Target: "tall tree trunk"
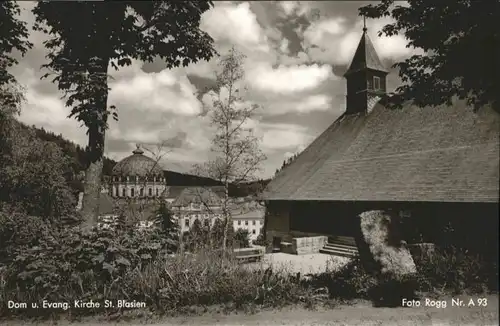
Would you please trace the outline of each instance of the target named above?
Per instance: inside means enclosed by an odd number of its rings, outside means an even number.
[[[96,225],[99,213],[99,201],[101,189],[101,184],[103,164],[103,152],[105,132],[104,130],[95,130],[89,129],[89,147],[90,151],[88,155],[89,164],[85,174],[84,191],[82,206],[82,216],[87,225],[92,226]]]
[[[92,81],[96,84],[92,86],[97,90],[90,96],[94,96],[95,112],[92,117],[93,120],[87,123],[89,140],[87,158],[88,166],[85,175],[84,192],[82,204],[82,216],[87,226],[93,226],[97,224],[99,209],[99,202],[103,169],[103,161],[105,138],[105,131],[107,127],[107,116],[108,118],[107,104],[108,94],[107,73],[109,58],[104,57],[94,66],[90,66],[89,71],[93,76]]]
[[[224,208],[224,221],[223,240],[222,247],[224,252],[226,251],[227,247],[226,245],[228,236],[228,232],[230,224],[230,215],[228,210],[229,192],[229,186],[227,181],[225,184],[224,205],[223,210]]]

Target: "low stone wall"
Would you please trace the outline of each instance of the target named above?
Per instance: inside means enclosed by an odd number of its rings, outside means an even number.
[[[292,238],[292,252],[298,255],[309,254],[314,253],[318,253],[320,249],[324,247],[328,240],[328,236],[315,236],[311,237]]]

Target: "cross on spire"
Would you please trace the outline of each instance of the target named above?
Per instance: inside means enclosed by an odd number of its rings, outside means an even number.
[[[367,30],[366,25],[366,16],[363,16],[363,31],[365,34]]]

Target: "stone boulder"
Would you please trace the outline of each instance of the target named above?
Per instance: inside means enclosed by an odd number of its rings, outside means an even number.
[[[377,210],[364,212],[359,215],[360,221],[360,229],[361,233],[357,240],[361,259],[371,264],[371,269],[377,274],[388,274],[396,276],[401,276],[410,275],[416,273],[416,267],[414,261],[410,252],[399,237],[397,227],[397,215],[391,213],[386,211]]]
[[[400,306],[403,298],[408,300],[416,299],[416,267],[413,258],[404,241],[400,238],[398,230],[398,216],[389,211],[382,211],[378,210],[364,212],[359,215],[359,222],[360,228],[356,240],[361,261],[367,271],[377,279],[377,285],[370,290],[370,294],[375,305],[395,307]]]

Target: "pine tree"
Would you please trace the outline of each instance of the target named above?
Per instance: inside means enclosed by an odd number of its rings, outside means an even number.
[[[165,202],[161,202],[159,207],[156,212],[156,223],[159,229],[159,233],[164,236],[167,242],[167,249],[170,251],[177,251],[179,244],[179,229],[178,225],[175,220],[171,211],[168,206]]]

